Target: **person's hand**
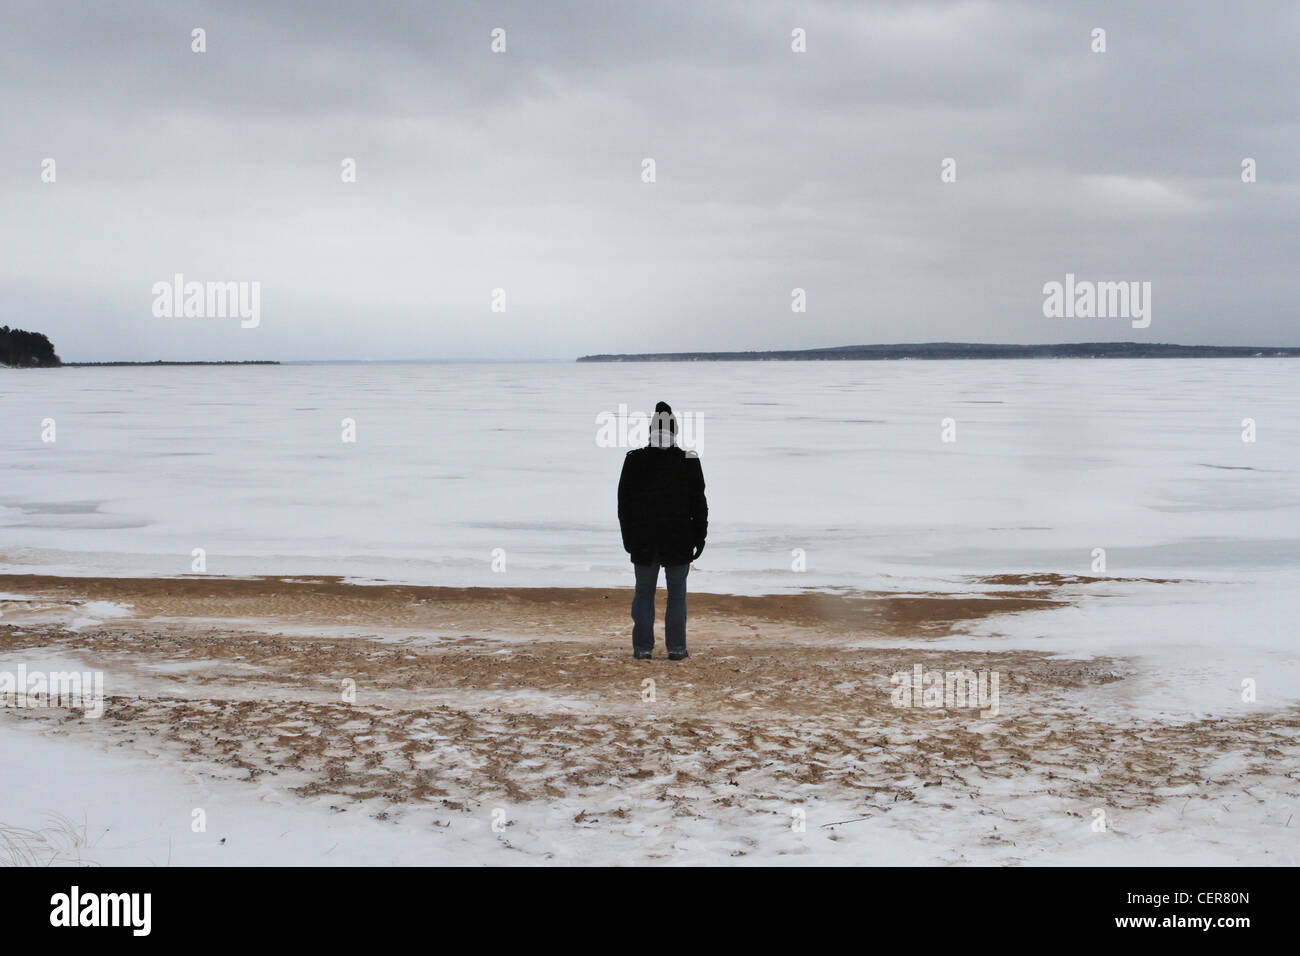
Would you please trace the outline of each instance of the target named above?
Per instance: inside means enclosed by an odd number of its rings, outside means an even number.
[[[704,550],[705,544],[702,542],[696,544],[693,550],[692,561],[698,560]]]

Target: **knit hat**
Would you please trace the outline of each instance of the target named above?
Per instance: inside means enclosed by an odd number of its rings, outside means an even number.
[[[649,436],[649,446],[664,449],[672,447],[676,444],[677,422],[668,403],[660,401],[655,408],[655,413],[650,423]]]

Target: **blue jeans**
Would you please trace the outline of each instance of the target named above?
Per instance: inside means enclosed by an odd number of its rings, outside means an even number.
[[[634,565],[636,584],[631,611],[633,622],[633,650],[652,650],[654,642],[655,596],[660,564],[641,565]],[[686,651],[686,620],[687,616],[686,581],[690,564],[664,566],[668,594],[665,617],[665,644],[669,652]]]

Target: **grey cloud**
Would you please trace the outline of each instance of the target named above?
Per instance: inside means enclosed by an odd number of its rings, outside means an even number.
[[[650,332],[674,349],[796,347],[876,341],[1052,341],[1136,338],[1125,323],[1045,320],[1040,287],[1065,273],[1153,282],[1155,319],[1142,336],[1155,341],[1293,345],[1300,137],[1294,45],[1300,14],[1294,4],[942,2],[920,3],[330,3],[302,5],[248,3],[8,4],[0,15],[0,229],[0,322],[48,331],[66,358],[568,357],[585,352],[642,350]],[[254,331],[208,319],[160,320],[150,315],[150,285],[178,271],[192,278],[261,281],[264,322]],[[489,53],[489,30],[507,28],[509,53]],[[809,313],[789,312],[791,287],[808,289]],[[191,27],[207,29],[209,53],[189,53]],[[1088,52],[1092,27],[1108,30],[1108,53]],[[958,183],[939,183],[939,161],[957,158]],[[1242,157],[1259,161],[1259,183],[1240,183]],[[808,53],[789,52],[792,27],[808,30]],[[359,182],[339,182],[342,158],[357,159]],[[489,312],[489,293],[506,287],[508,313]],[[39,182],[43,157],[58,161],[58,183]],[[645,156],[659,164],[655,185],[638,180]]]

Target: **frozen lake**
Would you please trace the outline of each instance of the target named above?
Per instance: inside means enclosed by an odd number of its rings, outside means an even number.
[[[0,571],[134,576],[188,573],[193,549],[204,548],[213,575],[328,573],[422,584],[505,586],[631,586],[616,522],[616,486],[624,450],[598,441],[606,417],[668,399],[699,437],[711,508],[711,539],[690,581],[695,591],[769,592],[806,587],[917,590],[987,589],[973,578],[1007,572],[1093,573],[1093,550],[1102,547],[1114,578],[1181,578],[1179,585],[1120,580],[1062,587],[1060,605],[966,622],[944,634],[880,636],[866,619],[849,651],[888,647],[1120,658],[1124,679],[1085,686],[1060,713],[1062,734],[1084,719],[1112,726],[1279,713],[1300,698],[1294,624],[1300,587],[1299,365],[1283,360],[674,364],[539,364],[109,368],[0,373]],[[502,847],[480,820],[456,818],[455,838],[411,839],[417,828],[373,827],[367,817],[287,804],[162,762],[43,735],[6,723],[3,744],[24,757],[29,785],[0,793],[4,819],[33,820],[53,808],[115,834],[91,858],[144,865],[173,859],[168,806],[213,806],[239,822],[234,859],[185,831],[176,835],[176,863],[322,861],[327,842],[357,861],[497,859]],[[1151,807],[1121,809],[1123,843],[1096,843],[1083,820],[1087,806],[1050,800],[1019,774],[984,789],[981,799],[1006,808],[1037,863],[1294,862],[1285,829],[1287,780],[1252,777],[1248,797],[1236,791],[1249,770],[1240,752],[1211,764],[1215,800],[1193,800],[1194,789]],[[637,860],[645,842],[718,860],[755,824],[750,808],[713,811],[699,823],[639,816],[632,843],[616,826],[573,830],[580,799],[519,807],[524,844],[591,862]],[[939,815],[924,797],[847,835],[857,862],[952,862],[999,862],[981,809],[962,799],[955,815]],[[71,633],[122,612],[93,602],[69,610]],[[860,803],[810,803],[816,821],[857,820]],[[720,648],[693,643],[695,662],[751,644],[751,632],[737,628]],[[93,788],[66,788],[68,759],[93,776]],[[825,710],[860,706],[836,684]],[[555,703],[539,692],[526,704],[544,714]],[[1255,420],[1257,441],[1241,440],[1245,418]],[[344,418],[354,421],[356,442],[343,442]],[[492,571],[493,550],[504,549],[505,571]],[[811,657],[801,685],[825,669]],[[791,570],[796,549],[806,556],[806,571]],[[952,419],[956,441],[944,442],[944,419]],[[101,795],[89,813],[83,793]]]
[[[75,368],[0,372],[0,569],[10,572],[131,575],[188,573],[194,548],[204,548],[210,574],[330,573],[414,583],[458,585],[626,585],[630,576],[617,529],[615,491],[625,447],[601,447],[599,421],[627,408],[648,413],[661,398],[695,420],[711,510],[710,543],[691,580],[697,590],[760,592],[806,587],[898,587],[1010,571],[1091,572],[1094,548],[1104,548],[1110,575],[1217,580],[1294,575],[1300,560],[1300,364],[1283,359],[611,364],[429,364]],[[1247,417],[1257,424],[1257,441],[1242,441]],[[355,442],[343,442],[343,419],[355,421]],[[494,548],[504,551],[505,572],[492,571]],[[943,442],[943,419],[955,422],[955,441]],[[807,570],[795,571],[798,548]]]

